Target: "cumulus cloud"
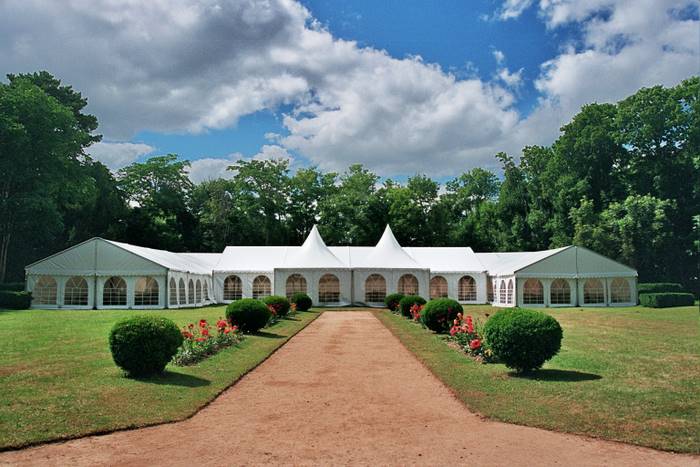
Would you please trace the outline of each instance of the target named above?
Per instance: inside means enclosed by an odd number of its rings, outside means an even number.
[[[234,153],[222,158],[218,158],[206,157],[198,159],[192,161],[188,170],[188,176],[193,183],[200,183],[204,181],[221,178],[225,179],[229,179],[234,176],[234,172],[227,170],[229,166],[235,164],[238,160],[243,159],[243,155],[239,153]]]
[[[624,0],[575,0],[565,1],[541,0],[539,6],[540,15],[550,29],[575,22],[581,29],[581,36],[577,43],[564,48],[560,54],[542,64],[540,76],[535,80],[535,87],[541,94],[540,103],[533,113],[518,123],[511,140],[520,144],[549,144],[556,135],[559,124],[566,122],[587,102],[615,102],[635,92],[640,88],[657,85],[671,86],[698,73],[697,64],[700,57],[700,44],[697,39],[700,22],[697,17],[697,7],[689,0],[639,0],[632,2]],[[687,11],[694,8],[695,14],[679,15],[678,11]]]
[[[100,161],[113,171],[115,171],[132,163],[140,158],[153,152],[155,148],[149,145],[141,143],[117,142],[107,142],[103,141],[92,144],[87,150],[88,154],[94,159]]]
[[[453,74],[418,57],[394,58],[388,53],[334,37],[316,22],[308,10],[294,0],[156,0],[149,2],[94,0],[6,0],[0,3],[0,71],[21,72],[47,69],[88,96],[89,108],[101,121],[100,131],[111,141],[125,141],[141,130],[194,133],[235,126],[240,117],[263,110],[289,109],[282,119],[285,131],[272,135],[254,158],[286,157],[294,152],[325,169],[340,169],[358,161],[386,176],[422,172],[434,175],[448,175],[462,169],[493,164],[493,153],[505,149],[516,151],[524,144],[550,143],[559,126],[584,102],[620,99],[644,85],[673,84],[698,71],[697,20],[668,12],[684,9],[689,1],[675,0],[539,0],[537,9],[550,30],[576,22],[582,38],[544,64],[535,85],[542,97],[538,108],[524,120],[514,109],[518,86],[522,86],[522,70],[508,70],[503,52],[493,50],[499,68],[490,79]],[[114,168],[142,155],[133,146],[96,146],[95,158],[105,157]],[[198,180],[224,173],[231,160],[208,157],[194,161],[189,176]],[[534,0],[506,0],[498,11],[500,19],[516,19]]]

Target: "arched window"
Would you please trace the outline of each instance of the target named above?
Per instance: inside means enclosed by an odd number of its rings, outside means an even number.
[[[499,303],[504,304],[506,303],[506,284],[504,280],[502,280],[500,284],[499,293]]]
[[[512,304],[513,302],[513,281],[511,278],[508,282],[507,297],[507,302],[508,304]]]
[[[178,303],[179,305],[183,305],[187,303],[187,292],[185,283],[184,279],[181,278],[179,281],[178,290],[178,296],[179,298]]]
[[[340,282],[337,276],[330,274],[324,274],[319,281],[319,302],[324,303],[336,303],[340,301]]]
[[[419,291],[418,280],[414,275],[410,274],[405,274],[400,277],[398,283],[398,292],[404,295],[418,295]]]
[[[589,279],[585,281],[583,289],[584,289],[584,304],[600,304],[605,302],[604,288],[602,282],[598,279]]]
[[[271,283],[270,279],[266,276],[260,275],[255,278],[253,282],[252,293],[253,298],[263,298],[271,295]]]
[[[32,291],[32,295],[34,304],[47,305],[57,305],[57,283],[55,279],[49,276],[41,276],[37,281]]]
[[[307,293],[307,283],[305,278],[300,274],[291,274],[286,281],[286,294],[287,298],[291,298],[292,295],[299,292],[303,293]]]
[[[493,282],[490,277],[487,277],[487,282],[486,280],[487,286],[487,301],[491,303],[492,302],[494,301],[494,289]]]
[[[195,303],[194,298],[195,300],[195,291],[194,282],[191,278],[188,282],[188,291],[187,296],[188,300],[187,303],[189,304],[193,304]]]
[[[225,278],[224,283],[224,300],[237,300],[242,298],[242,281],[239,276],[235,275],[230,275]]]
[[[470,276],[464,276],[459,279],[458,285],[458,301],[476,301],[477,298],[476,283],[474,278]]]
[[[202,288],[201,281],[198,279],[196,282],[196,287],[195,300],[197,304],[201,303],[202,301]]]
[[[387,292],[386,289],[386,280],[381,274],[372,274],[365,280],[365,302],[370,303],[382,303],[386,297]]]
[[[64,305],[83,306],[88,305],[88,283],[83,277],[71,277],[66,283],[64,293]]]
[[[436,276],[430,279],[430,298],[433,299],[447,297],[448,295],[448,286],[447,281],[444,277],[440,276]]]
[[[159,287],[157,281],[151,277],[141,277],[136,282],[134,294],[134,306],[140,306],[159,305]]]
[[[567,305],[571,303],[571,292],[570,287],[568,281],[561,279],[556,279],[551,283],[550,290],[550,304],[567,304]]]
[[[110,277],[105,283],[103,291],[103,305],[108,306],[126,306],[127,302],[127,288],[126,283],[122,277]]]
[[[523,304],[544,304],[544,295],[543,286],[542,282],[536,279],[527,279],[523,285]]]
[[[208,288],[208,282],[205,280],[203,283],[203,297],[204,301],[208,301],[210,300]]]
[[[169,304],[172,305],[177,305],[178,303],[177,285],[175,280],[174,278],[170,278],[169,285]]]
[[[628,281],[622,278],[615,278],[612,282],[610,288],[610,297],[611,303],[627,303],[631,302],[631,292],[630,287]]]

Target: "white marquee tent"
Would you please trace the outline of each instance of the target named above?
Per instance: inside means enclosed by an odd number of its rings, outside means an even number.
[[[575,246],[536,252],[476,253],[469,247],[401,247],[388,226],[375,247],[327,247],[315,226],[302,246],[229,246],[221,253],[176,253],[94,238],[27,266],[27,289],[33,293],[33,306],[39,308],[171,308],[201,306],[213,303],[227,303],[245,297],[259,298],[273,294],[290,296],[296,292],[308,293],[315,305],[334,306],[357,304],[372,306],[381,305],[385,296],[391,293],[417,294],[427,298],[450,297],[466,304],[492,303],[498,306],[623,306],[636,304],[636,271],[587,249]]]

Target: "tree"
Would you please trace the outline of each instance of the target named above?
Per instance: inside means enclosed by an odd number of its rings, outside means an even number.
[[[337,177],[337,173],[322,173],[315,167],[299,169],[289,180],[289,198],[290,196],[288,227],[291,243],[296,244],[301,243],[314,225],[318,223],[320,206],[325,198],[333,194],[336,188],[334,184]]]
[[[328,243],[338,245],[370,245],[375,243],[380,237],[386,222],[386,209],[382,198],[383,192],[376,188],[379,177],[359,164],[349,166],[347,171],[340,176],[339,184],[331,193],[322,200],[319,206],[319,230]]]
[[[118,184],[132,208],[126,221],[125,234],[126,240],[147,246],[178,251],[185,249],[196,248],[197,244],[195,237],[196,221],[189,209],[188,204],[193,186],[187,174],[188,161],[179,161],[176,154],[152,157],[146,161],[134,163],[120,170],[118,174]]]
[[[530,203],[525,175],[512,157],[504,153],[500,153],[495,156],[503,164],[504,176],[500,191],[497,205],[498,225],[498,245],[501,250],[530,250],[530,230],[527,217]]]
[[[0,84],[0,283],[6,279],[11,243],[23,240],[16,235],[20,232],[32,232],[46,236],[44,240],[49,240],[62,228],[62,215],[58,202],[60,192],[71,193],[70,187],[75,183],[74,174],[80,170],[83,149],[95,139],[78,124],[74,110],[64,105],[25,76],[13,76],[9,84]],[[43,219],[45,226],[37,231],[32,229]]]

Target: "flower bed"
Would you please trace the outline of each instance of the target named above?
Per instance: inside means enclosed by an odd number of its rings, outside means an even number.
[[[212,331],[211,327],[207,321],[203,319],[196,324],[192,323],[182,329],[181,333],[184,339],[183,343],[172,360],[175,365],[182,366],[192,365],[216,353],[222,349],[237,344],[243,340],[243,336],[239,331],[237,327],[232,325],[224,319],[220,318],[215,325],[216,330]]]
[[[487,346],[483,336],[483,330],[479,322],[474,320],[470,315],[465,316],[460,312],[454,321],[450,333],[449,341],[454,343],[469,356],[482,363],[489,363],[495,361],[494,355],[491,349]]]

